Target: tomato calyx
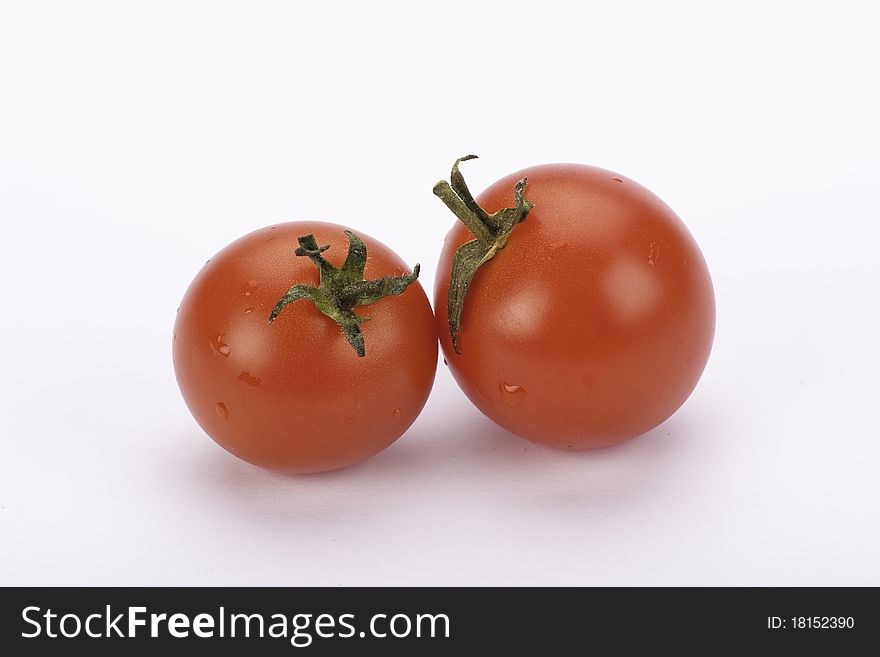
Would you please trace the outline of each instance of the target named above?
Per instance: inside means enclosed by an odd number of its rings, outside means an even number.
[[[524,220],[533,206],[525,197],[526,178],[519,179],[514,187],[514,206],[502,209],[490,215],[478,205],[469,190],[459,169],[460,162],[476,159],[477,155],[467,155],[456,160],[452,167],[450,182],[442,181],[435,184],[433,191],[471,232],[476,239],[467,242],[458,248],[453,259],[447,302],[448,324],[454,352],[461,354],[458,339],[465,296],[477,270],[496,255],[505,245],[514,228]]]
[[[313,234],[298,237],[299,246],[294,255],[308,257],[319,269],[319,284],[316,288],[302,284],[294,284],[278,302],[269,317],[269,323],[273,322],[287,305],[306,298],[311,299],[317,309],[335,321],[359,357],[365,357],[364,338],[359,326],[370,317],[354,314],[354,306],[369,305],[387,296],[402,294],[418,277],[421,265],[416,264],[411,274],[400,276],[387,276],[372,280],[364,280],[364,271],[367,258],[367,248],[363,241],[351,231],[345,230],[349,245],[347,257],[342,266],[337,268],[326,260],[322,255],[330,246],[319,246]]]

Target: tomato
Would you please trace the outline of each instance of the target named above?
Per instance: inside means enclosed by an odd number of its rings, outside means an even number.
[[[435,304],[437,327],[448,366],[463,392],[484,414],[509,431],[536,442],[577,449],[611,445],[642,434],[664,421],[682,405],[699,381],[712,345],[715,320],[714,292],[707,267],[698,246],[676,214],[650,191],[624,176],[595,167],[570,164],[543,165],[516,172],[496,182],[473,200],[455,163],[451,185],[440,182],[434,190],[458,216],[472,224],[481,207],[487,216],[508,208],[493,219],[497,228],[505,217],[510,229],[486,260],[487,244],[470,244],[473,260],[484,259],[467,286],[467,276],[451,280],[457,251],[476,236],[464,223],[457,223],[447,235],[436,275]],[[450,306],[450,282],[454,297],[464,297],[459,321]]]
[[[186,403],[199,425],[219,444],[233,454],[259,466],[299,473],[333,470],[361,461],[393,443],[415,420],[430,394],[437,363],[437,342],[433,316],[426,294],[404,263],[390,248],[361,233],[350,235],[332,223],[294,222],[263,228],[238,239],[212,258],[198,274],[183,297],[174,328],[173,357],[178,382]],[[318,308],[322,303],[340,296],[316,294],[319,284],[339,269],[346,270],[345,287],[361,295],[338,312],[341,324]]]

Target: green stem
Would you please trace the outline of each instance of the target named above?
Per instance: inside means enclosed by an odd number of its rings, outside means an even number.
[[[299,284],[293,285],[278,302],[269,317],[269,323],[273,322],[287,305],[305,298],[311,299],[317,309],[335,321],[359,357],[365,357],[364,339],[359,325],[370,318],[354,314],[354,306],[369,305],[387,296],[400,295],[418,278],[420,267],[417,263],[412,274],[397,277],[387,276],[373,280],[364,280],[364,271],[367,258],[367,247],[360,238],[346,229],[349,245],[347,258],[339,269],[327,261],[322,255],[330,246],[319,247],[313,234],[298,237],[299,246],[294,253],[298,256],[306,256],[314,262],[319,271],[319,285],[315,287]]]
[[[458,339],[464,302],[470,285],[477,270],[496,255],[505,245],[514,228],[524,220],[533,206],[525,197],[526,178],[521,179],[514,185],[514,206],[502,209],[490,215],[473,198],[459,169],[460,162],[476,159],[476,155],[468,155],[456,160],[452,167],[450,182],[440,181],[434,186],[433,191],[471,232],[476,239],[464,243],[456,252],[453,260],[448,292],[447,309],[449,330],[455,352],[461,354]]]

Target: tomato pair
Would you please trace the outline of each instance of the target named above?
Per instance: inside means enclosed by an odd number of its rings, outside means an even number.
[[[257,230],[228,245],[201,270],[185,294],[177,317],[173,344],[175,372],[186,403],[202,428],[226,450],[256,465],[295,472],[315,472],[341,468],[371,456],[394,442],[415,420],[428,398],[436,372],[438,335],[451,372],[469,399],[497,424],[528,439],[567,449],[607,446],[644,433],[669,417],[692,392],[706,363],[713,339],[715,311],[711,279],[698,247],[674,212],[644,187],[612,172],[582,165],[545,165],[510,174],[472,198],[459,169],[456,161],[449,182],[438,183],[433,190],[460,219],[448,234],[437,271],[434,313],[416,277],[393,251],[364,233],[318,222],[291,222]]]

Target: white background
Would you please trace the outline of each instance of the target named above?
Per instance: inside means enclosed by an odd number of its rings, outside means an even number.
[[[880,585],[880,433],[878,429],[880,306],[880,105],[878,23],[869,3],[558,3],[536,2],[353,3],[3,3],[0,12],[0,263],[2,374],[0,378],[0,584],[405,584],[701,584]],[[643,438],[601,452],[565,453],[531,445],[497,428],[472,408],[441,364],[433,395],[420,419],[397,444],[364,464],[322,476],[281,476],[238,462],[202,434],[179,397],[170,362],[171,329],[179,299],[200,265],[230,240],[259,227],[283,220],[318,219],[355,225],[395,248],[411,264],[421,262],[426,290],[452,217],[430,191],[457,155],[481,154],[466,172],[475,191],[516,168],[558,160],[590,163],[619,171],[650,187],[681,215],[702,247],[715,281],[719,315],[714,353],[697,391],[674,417]]]

